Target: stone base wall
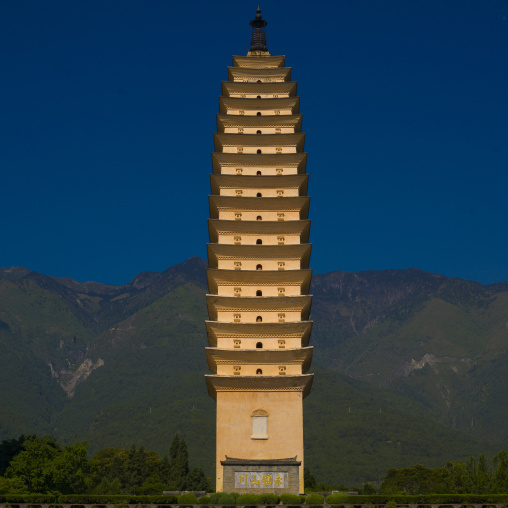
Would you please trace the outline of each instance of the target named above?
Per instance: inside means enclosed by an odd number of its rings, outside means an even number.
[[[299,494],[299,465],[288,464],[272,465],[266,465],[262,464],[258,465],[251,464],[227,465],[223,464],[223,492],[229,492],[247,493],[259,495],[269,493],[280,495],[283,494]]]

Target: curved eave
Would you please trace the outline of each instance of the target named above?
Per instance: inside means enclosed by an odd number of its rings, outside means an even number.
[[[308,243],[310,231],[310,220],[296,221],[237,221],[213,219],[208,219],[208,226],[210,243],[218,243],[219,235],[224,234],[243,234],[248,235],[271,234],[293,234],[300,235],[300,244]]]
[[[298,173],[302,174],[306,172],[307,153],[303,152],[299,153],[281,154],[238,154],[232,153],[212,152],[212,165],[214,174],[221,174],[221,167],[254,167],[258,168],[269,167],[296,168]]]
[[[302,294],[309,294],[312,273],[312,269],[298,270],[270,271],[225,270],[207,268],[207,274],[208,286],[210,294],[217,294],[219,285],[274,285],[272,286],[287,284],[300,285]]]
[[[309,369],[312,361],[313,347],[293,349],[221,349],[205,347],[208,367],[210,371],[217,374],[217,364],[260,365],[275,365],[283,363],[288,364],[300,364],[302,367],[302,373],[306,373]]]
[[[227,97],[220,96],[219,99],[219,112],[222,114],[227,114],[228,110],[234,109],[237,110],[247,110],[251,111],[277,109],[286,109],[290,108],[293,115],[299,113],[299,106],[300,100],[299,96],[283,98],[270,98],[262,99]]]
[[[280,259],[284,260],[291,259],[295,259],[300,260],[300,269],[308,268],[311,252],[312,244],[284,245],[279,246],[263,245],[228,245],[224,244],[208,243],[207,248],[208,261],[210,268],[218,268],[218,259],[232,259],[237,260],[256,259]]]
[[[251,79],[276,78],[281,79],[284,81],[291,81],[291,67],[281,67],[270,69],[233,67],[228,67],[228,80],[234,82],[235,78],[246,79]]]
[[[265,147],[286,147],[295,148],[296,152],[303,152],[305,141],[305,133],[287,134],[267,134],[263,135],[249,134],[228,134],[214,133],[214,147],[216,152],[221,152],[227,147],[257,147],[261,149]]]
[[[312,296],[310,295],[275,297],[248,297],[222,296],[207,294],[206,297],[209,320],[213,321],[217,319],[217,313],[220,311],[226,312],[230,311],[237,312],[251,312],[274,311],[288,312],[295,311],[301,313],[301,318],[297,320],[307,321],[309,317],[311,308]]]
[[[308,178],[308,174],[288,175],[280,175],[275,178],[272,176],[258,176],[236,175],[224,175],[210,174],[211,188],[211,193],[215,195],[220,195],[221,188],[240,189],[252,188],[255,189],[277,189],[281,188],[286,189],[293,188],[297,188],[300,196],[307,195]]]
[[[225,196],[209,195],[209,202],[210,218],[215,219],[219,219],[219,210],[230,211],[251,211],[255,212],[272,211],[298,211],[300,216],[299,219],[304,220],[308,218],[310,200],[310,196],[290,197],[247,197]]]
[[[255,128],[278,127],[293,127],[297,133],[301,131],[302,125],[302,119],[303,115],[299,114],[295,115],[267,115],[263,116],[251,115],[231,115],[217,114],[217,130],[219,133],[223,133],[226,127],[251,127]]]
[[[269,93],[276,94],[282,94],[286,93],[291,97],[296,96],[297,90],[297,82],[292,81],[261,83],[224,81],[222,83],[222,95],[228,97],[232,94],[239,94],[243,93],[248,94],[257,94],[261,93],[265,94]]]
[[[313,374],[303,374],[296,376],[227,376],[205,375],[208,393],[213,399],[217,400],[217,392],[240,391],[259,391],[263,392],[284,391],[289,391],[302,392],[303,399],[310,393],[312,386]]]
[[[246,68],[277,68],[284,67],[285,61],[285,55],[255,56],[245,56],[233,55],[233,67]]]
[[[207,332],[208,342],[211,347],[216,347],[218,338],[220,337],[252,339],[257,340],[261,338],[287,338],[296,337],[300,338],[302,347],[308,346],[311,334],[313,321],[306,321],[275,323],[236,323],[212,321],[207,320],[205,323]]]

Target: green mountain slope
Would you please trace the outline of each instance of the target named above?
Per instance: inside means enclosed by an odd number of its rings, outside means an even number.
[[[306,463],[321,481],[351,483],[378,479],[390,467],[422,463],[432,466],[471,455],[491,454],[508,444],[504,423],[508,405],[508,377],[505,373],[508,350],[507,284],[486,286],[411,269],[353,273],[339,272],[313,276],[313,332],[315,385],[305,404]],[[109,286],[94,282],[81,283],[65,278],[48,277],[22,268],[0,269],[0,367],[0,439],[15,437],[22,433],[50,433],[64,442],[87,440],[92,451],[108,446],[127,447],[134,444],[166,454],[175,431],[186,437],[192,464],[200,465],[213,477],[215,437],[215,406],[207,395],[203,376],[207,371],[204,350],[206,343],[205,261],[195,257],[160,273],[142,273],[125,286]]]

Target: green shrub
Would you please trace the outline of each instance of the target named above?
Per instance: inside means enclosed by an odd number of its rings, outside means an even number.
[[[268,505],[272,505],[277,504],[280,502],[280,497],[277,495],[272,493],[268,493],[266,494],[262,494],[261,497],[263,499],[263,503]]]
[[[201,496],[198,500],[198,504],[204,505],[206,504],[210,504],[211,502],[211,498],[208,496]]]
[[[323,504],[324,502],[324,496],[320,494],[312,493],[307,496],[305,500],[305,504],[310,504],[308,505],[315,504]]]
[[[395,501],[391,500],[386,503],[385,508],[397,508],[397,503]]]
[[[193,505],[198,504],[198,501],[196,497],[193,493],[185,493],[178,496],[178,497],[177,503],[181,505]]]
[[[225,505],[234,505],[236,504],[235,497],[233,494],[223,493],[221,493],[216,504]]]
[[[281,498],[281,503],[285,505],[292,505],[301,504],[303,501],[304,496],[297,495],[291,494],[282,494],[280,498]]]
[[[348,496],[344,494],[331,494],[326,497],[326,503],[329,504],[347,504]]]
[[[263,496],[252,494],[242,494],[237,497],[236,502],[237,504],[246,505],[252,505],[265,504],[263,498]]]

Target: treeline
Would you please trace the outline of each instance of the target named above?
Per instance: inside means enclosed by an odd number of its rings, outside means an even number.
[[[212,483],[205,475],[201,468],[189,469],[187,446],[185,440],[176,434],[171,445],[168,456],[161,457],[155,452],[133,446],[129,449],[105,448],[88,459],[87,443],[79,442],[69,446],[62,446],[51,436],[22,435],[17,439],[5,440],[0,445],[0,495],[42,493],[114,495],[122,494],[141,495],[162,494],[163,490],[176,491],[188,490],[195,491],[213,491]]]
[[[431,494],[435,493],[464,494],[470,493],[481,494],[503,494],[508,492],[508,455],[504,450],[494,456],[490,465],[484,454],[477,459],[471,457],[466,461],[447,462],[444,467],[436,468],[430,468],[420,465],[404,468],[395,468],[389,469],[379,491],[385,494],[404,492],[412,494]]]

